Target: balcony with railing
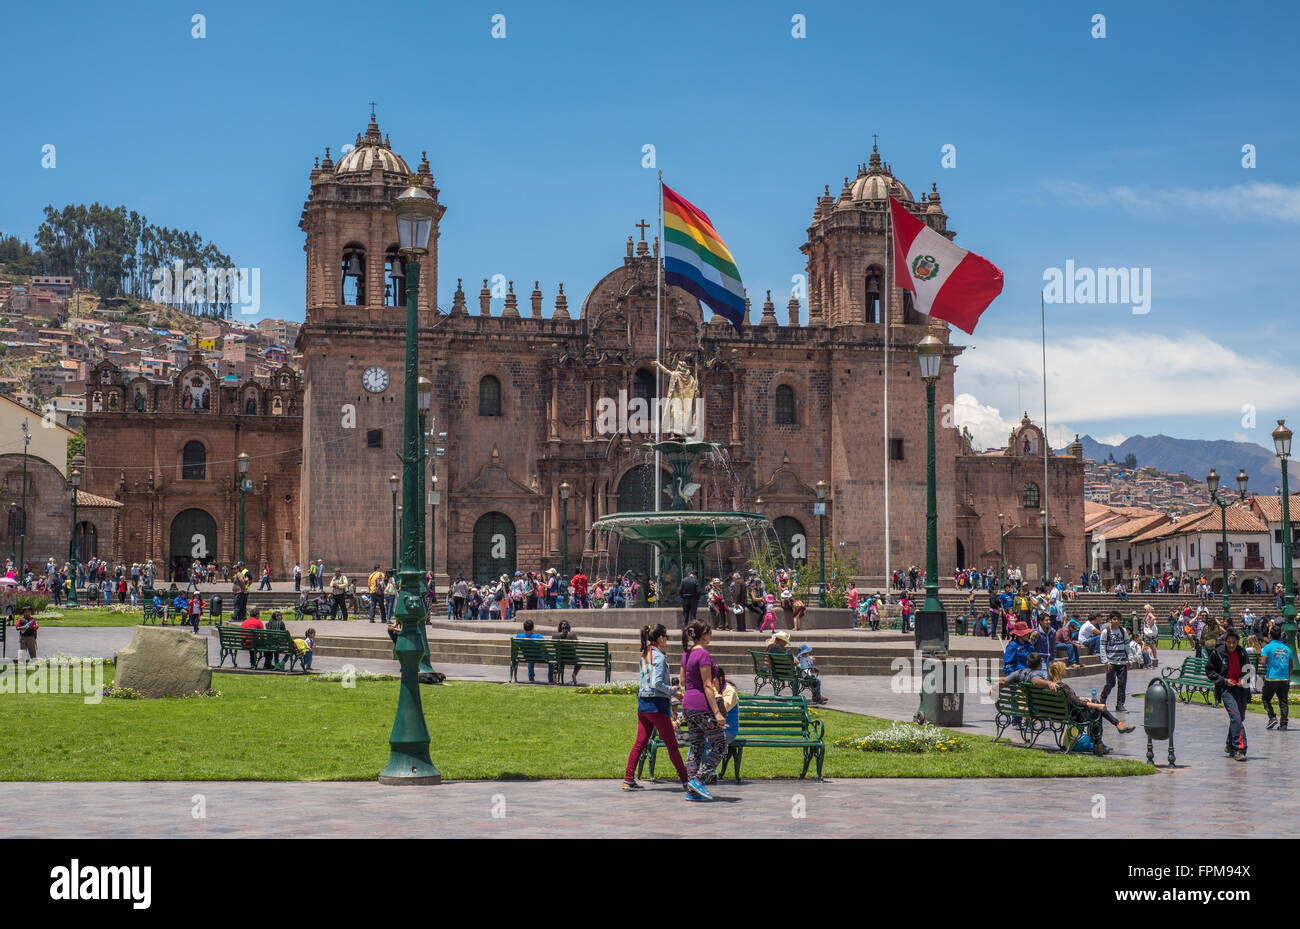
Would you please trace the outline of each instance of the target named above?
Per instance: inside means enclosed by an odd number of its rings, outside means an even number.
[[[1262,570],[1264,567],[1264,559],[1260,556],[1246,556],[1245,561],[1245,569],[1257,569]]]

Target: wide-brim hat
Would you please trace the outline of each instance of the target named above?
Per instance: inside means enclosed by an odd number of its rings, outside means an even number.
[[[798,655],[804,655],[809,653],[812,651],[812,647],[809,643],[804,643],[799,646],[798,651]]]
[[[767,593],[765,597],[766,602],[771,603],[775,602],[774,594]]]
[[[556,575],[557,571],[552,567],[546,570],[547,575]]]
[[[779,640],[787,644],[789,644],[791,638],[788,632],[784,630],[779,630],[770,637],[767,643],[769,645],[773,644]]]
[[[1017,621],[1011,628],[1010,633],[1013,637],[1017,636],[1030,634],[1032,631],[1028,624],[1023,621]]]

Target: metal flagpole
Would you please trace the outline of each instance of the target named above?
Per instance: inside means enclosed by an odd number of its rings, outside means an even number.
[[[886,200],[886,243],[884,297],[882,316],[884,335],[884,391],[883,398],[884,446],[884,519],[885,541],[885,578],[886,604],[892,585],[890,539],[889,477],[890,434],[889,429],[888,387],[889,379],[889,295],[893,285],[893,280],[891,274],[893,245],[892,240],[891,205]]]
[[[1050,517],[1050,509],[1048,487],[1048,429],[1045,336],[1045,299],[1040,291],[1040,311],[1042,331],[1043,406],[1043,460],[1044,474],[1043,489],[1041,497],[1043,510],[1045,514],[1043,521],[1044,547],[1044,564],[1043,569],[1044,587],[1050,581],[1049,564],[1049,546],[1048,525]]]
[[[659,256],[656,256],[656,359],[655,376],[656,380],[655,439],[658,444],[662,439],[661,430],[662,422],[661,380],[662,372],[660,368],[661,360],[662,277],[662,256],[664,247],[662,170],[658,174]],[[660,511],[662,491],[661,453],[656,448],[654,460],[655,479],[654,484],[655,491],[654,512]],[[654,561],[656,606],[663,607],[663,593],[661,587],[661,572],[660,551],[657,545],[654,550]]]

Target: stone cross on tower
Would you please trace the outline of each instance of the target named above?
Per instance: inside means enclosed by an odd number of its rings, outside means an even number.
[[[375,118],[375,112],[376,102],[370,102],[369,105],[372,111],[371,116],[372,120],[376,119]]]
[[[644,242],[646,230],[649,228],[649,224],[643,219],[642,221],[634,225],[640,229],[640,241]]]

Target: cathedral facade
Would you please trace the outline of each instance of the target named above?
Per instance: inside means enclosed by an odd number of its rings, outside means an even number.
[[[391,561],[395,500],[390,477],[401,472],[407,261],[399,252],[392,201],[414,179],[439,205],[419,280],[420,373],[433,382],[428,486],[438,489],[439,503],[422,514],[440,585],[462,574],[479,581],[520,570],[585,566],[589,573],[650,569],[650,552],[592,532],[592,521],[611,513],[654,509],[653,422],[640,414],[665,393],[668,378],[655,366],[658,324],[665,365],[686,364],[699,381],[698,437],[719,447],[696,467],[699,509],[762,511],[792,557],[815,560],[821,523],[828,552],[856,559],[858,575],[873,587],[882,582],[886,564],[885,473],[888,468],[888,563],[893,570],[925,565],[926,406],[915,347],[931,322],[886,275],[888,197],[892,196],[938,233],[953,237],[936,188],[916,197],[874,150],[836,194],[817,195],[805,239],[807,298],[776,307],[770,293],[740,333],[684,291],[664,285],[657,311],[658,244],[642,221],[624,242],[591,243],[610,252],[611,270],[572,306],[562,284],[552,296],[513,280],[496,314],[487,280],[458,278],[449,306],[439,307],[438,239],[444,210],[426,155],[413,171],[372,120],[353,148],[336,162],[327,148],[311,170],[300,222],[306,256],[305,322],[296,341],[303,371],[277,374],[273,383],[191,387],[206,371],[199,358],[169,386],[124,383],[113,369],[100,367],[104,407],[87,415],[91,491],[124,503],[121,552],[128,560],[185,558],[182,546],[199,531],[222,562],[235,558],[238,485],[231,463],[242,448],[257,459],[245,547],[283,578],[295,563],[320,560],[354,574]],[[952,427],[936,433],[939,567],[983,566],[998,540],[996,516],[1023,487],[1020,474],[1001,474]],[[1060,559],[1082,564],[1082,460],[1050,455],[1053,470],[1079,475],[1050,481],[1042,491],[1060,531]],[[937,336],[948,345],[937,390],[938,409],[952,403],[960,353],[945,324],[935,321]],[[206,435],[219,467],[200,484],[185,480],[186,462]],[[749,539],[715,546],[710,574],[744,566]],[[1028,536],[1028,511],[1022,506],[1008,527]],[[132,446],[131,427],[148,427],[148,444]],[[825,484],[824,518],[817,511],[819,481]]]

